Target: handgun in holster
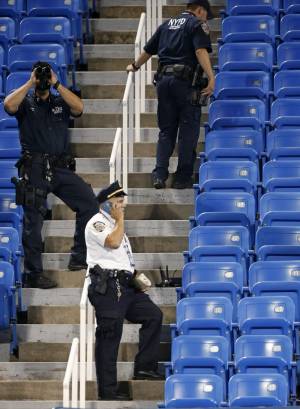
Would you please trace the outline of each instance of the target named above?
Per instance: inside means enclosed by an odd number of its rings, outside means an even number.
[[[33,186],[24,178],[20,178],[12,177],[11,182],[15,185],[16,193],[16,204],[28,207],[34,207],[41,213],[43,217],[47,214],[47,209],[45,206],[45,201],[47,196],[47,192],[45,189],[37,188]]]
[[[206,106],[208,102],[209,97],[206,95],[202,95],[202,90],[206,88],[208,85],[208,79],[203,77],[203,71],[200,65],[198,64],[194,73],[192,84],[193,89],[191,99],[191,104],[194,106]]]
[[[109,276],[109,271],[107,270],[103,270],[99,265],[95,265],[93,268],[89,269],[89,273],[91,280],[91,286],[93,287],[94,291],[102,295],[105,295],[107,291],[107,283]]]

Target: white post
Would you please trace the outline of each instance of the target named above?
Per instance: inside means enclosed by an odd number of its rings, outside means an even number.
[[[84,282],[80,304],[80,407],[85,409],[86,393],[86,357],[87,339],[86,335],[87,327],[87,292],[89,281],[87,277]]]
[[[127,180],[128,168],[128,101],[123,101],[123,134],[122,132],[123,139],[122,143],[123,149],[123,161],[122,165],[123,171],[123,187],[126,193],[128,190]]]
[[[73,394],[73,386],[75,386],[75,383],[78,383],[78,346],[79,342],[78,338],[73,338],[72,344],[70,353],[64,378],[63,383],[63,405],[66,409],[70,407],[70,382],[72,377],[72,404],[73,407],[77,406],[78,400],[77,396],[75,396],[76,389]],[[76,374],[77,374],[77,378],[75,379]],[[75,369],[75,374],[73,373]],[[76,365],[77,371],[75,368]],[[73,401],[74,397],[74,403]]]
[[[152,24],[152,30],[151,28],[152,35],[154,34],[157,28],[157,0],[152,0],[152,12],[151,16]]]
[[[131,87],[129,94],[129,172],[132,173],[133,171],[133,149],[134,129],[134,82],[132,82]],[[133,81],[134,79],[134,75],[133,77]]]
[[[146,70],[145,63],[141,68],[140,72],[141,84],[141,105],[140,105],[142,114],[143,112],[144,114],[146,110],[145,106],[146,88]],[[146,41],[146,27],[144,22],[141,38],[141,51],[142,51],[145,45]],[[151,65],[150,67],[150,81],[151,83],[152,76],[151,69]]]
[[[122,135],[121,128],[119,128],[120,130],[120,135],[117,153],[116,164],[116,176],[117,180],[121,183],[121,167],[122,159],[121,154],[122,156],[121,143],[121,137]]]
[[[72,408],[76,408],[78,404],[78,343],[77,346],[77,350],[74,359],[73,369],[72,376]]]
[[[114,144],[113,142],[113,147],[109,163],[110,173],[110,183],[112,183],[116,180],[117,168],[117,159],[118,149],[121,142],[121,128],[117,128],[115,135]]]
[[[146,0],[146,9],[147,23],[146,38],[149,39],[152,35],[152,9],[151,0]],[[151,85],[152,69],[152,61],[150,58],[147,63],[147,84]]]
[[[91,304],[88,299],[87,304],[87,380],[90,381],[93,379],[93,349],[95,330],[95,321],[94,310]]]
[[[135,88],[134,86],[135,95],[135,142],[139,142],[140,140],[140,132],[141,124],[140,126],[141,102],[141,70],[139,70],[135,75]],[[136,61],[140,53],[140,45],[137,41],[135,44],[135,59]]]
[[[157,0],[158,2],[157,20],[158,26],[162,24],[162,0]]]

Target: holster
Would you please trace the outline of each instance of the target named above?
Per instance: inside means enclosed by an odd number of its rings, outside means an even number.
[[[94,291],[102,295],[105,295],[107,291],[107,283],[109,276],[109,271],[107,270],[103,270],[99,265],[95,265],[93,268],[89,269],[89,273],[91,280],[91,286],[93,287]]]
[[[191,97],[191,104],[194,106],[202,107],[200,106],[206,106],[208,102],[208,96],[202,94],[202,90],[207,87],[208,83],[208,79],[207,78],[203,78],[203,71],[199,64],[197,67],[195,71],[193,79],[192,84],[193,89]]]

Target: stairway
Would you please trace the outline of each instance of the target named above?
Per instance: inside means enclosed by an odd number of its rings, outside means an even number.
[[[9,358],[7,354],[0,353],[0,398],[0,409],[48,409],[62,404],[62,382],[73,337],[79,336],[79,304],[85,271],[69,272],[67,266],[74,228],[74,215],[62,202],[52,197],[53,208],[52,221],[46,221],[43,230],[45,246],[43,261],[47,275],[58,282],[59,288],[51,290],[25,289],[24,293],[28,308],[28,324],[17,325],[20,342],[19,360]],[[96,45],[85,45],[84,51],[89,63],[90,72],[78,72],[77,77],[84,98],[85,114],[75,121],[75,128],[71,130],[73,152],[77,158],[77,172],[98,191],[103,186],[109,183],[109,161],[116,128],[121,122],[121,103],[126,81],[125,67],[133,58],[133,43],[140,15],[144,8],[145,0],[130,0],[122,7],[123,0],[101,0],[100,19],[91,20]],[[156,190],[151,187],[151,172],[154,166],[157,136],[155,91],[152,86],[147,86],[147,113],[142,115],[141,143],[134,144],[134,173],[129,176],[129,204],[126,211],[126,229],[132,245],[137,268],[147,274],[154,284],[160,281],[159,268],[168,265],[170,275],[179,276],[183,263],[182,251],[186,250],[189,226],[187,219],[193,212],[193,190]],[[126,408],[155,408],[157,401],[163,399],[164,382],[131,381],[134,356],[137,350],[139,325],[125,323],[118,361],[118,377],[124,390],[129,390],[134,400],[126,404]],[[170,357],[170,334],[168,324],[175,321],[176,294],[174,288],[151,288],[150,295],[164,312],[164,323],[161,344],[160,362],[168,361]],[[96,402],[96,382],[87,383],[87,408],[108,408],[107,402]],[[179,7],[175,5],[164,6],[164,17],[178,14]],[[216,19],[212,24],[212,37],[214,43],[218,35],[220,20]],[[224,0],[213,0],[215,13],[224,4]],[[116,409],[125,407],[121,402],[110,402],[109,407]],[[177,157],[171,159],[171,173],[176,169]],[[202,116],[207,120],[207,109]],[[201,141],[204,133],[201,128]],[[203,148],[199,143],[199,152]]]

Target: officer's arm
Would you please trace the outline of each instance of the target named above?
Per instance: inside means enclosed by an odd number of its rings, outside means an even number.
[[[17,89],[6,97],[4,101],[4,107],[7,112],[12,115],[16,114],[18,110],[20,105],[28,93],[30,89],[34,86],[32,79],[28,80],[24,85]]]
[[[114,212],[114,217],[116,221],[115,227],[111,233],[106,237],[104,245],[109,248],[114,249],[115,249],[119,248],[122,242],[124,235],[124,211],[121,209]]]
[[[153,56],[145,51],[143,51],[138,58],[133,64],[128,65],[126,70],[129,72],[130,71],[134,72],[136,71],[152,57]]]
[[[57,87],[57,89],[61,96],[69,107],[70,107],[71,113],[74,117],[79,116],[82,114],[84,105],[83,104],[82,100],[76,95],[61,84]]]
[[[209,55],[207,49],[203,48],[201,48],[196,50],[196,56],[199,63],[203,69],[207,76],[209,81],[208,87],[201,91],[205,94],[211,95],[213,93],[215,85],[215,78],[214,74]]]

